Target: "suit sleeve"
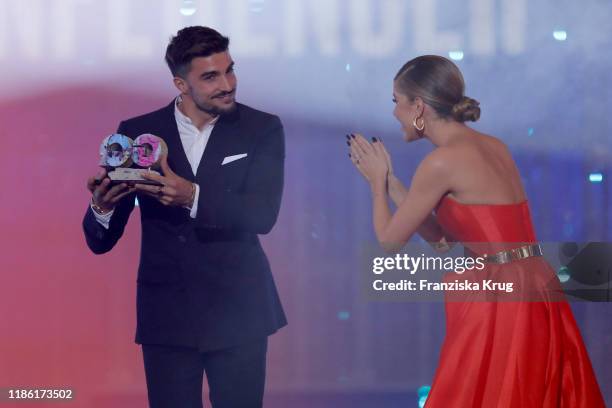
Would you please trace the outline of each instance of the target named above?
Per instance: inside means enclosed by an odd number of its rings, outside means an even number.
[[[201,186],[197,209],[196,224],[198,228],[213,229],[222,229],[261,234],[267,234],[273,227],[277,219],[280,207],[284,180],[284,163],[285,151],[283,127],[279,118],[275,116],[266,131],[262,132],[251,161],[244,188],[239,191],[229,191],[225,190],[207,191],[206,186]]]
[[[88,206],[82,224],[87,246],[96,254],[102,254],[111,250],[118,241],[122,235],[130,215],[135,205],[135,193],[131,193],[121,199],[116,205],[109,224],[109,228],[107,229],[97,221],[92,209]],[[125,126],[123,121],[119,126],[117,133],[125,134]]]

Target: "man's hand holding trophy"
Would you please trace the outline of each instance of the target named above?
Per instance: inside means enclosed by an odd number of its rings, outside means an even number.
[[[151,134],[142,134],[134,140],[124,135],[116,133],[105,138],[102,142],[99,149],[101,169],[96,176],[90,177],[87,182],[87,186],[92,195],[91,203],[94,210],[100,214],[105,214],[113,210],[118,201],[126,195],[137,190],[137,184],[148,184],[158,189],[164,186],[161,182],[143,177],[145,173],[160,175],[158,171],[152,170],[161,168],[162,157],[166,157],[168,151],[166,143],[161,138]]]
[[[88,188],[92,194],[91,204],[94,211],[101,215],[111,212],[119,200],[128,194],[137,191],[155,198],[161,203],[167,206],[180,206],[190,209],[194,202],[197,189],[195,184],[175,174],[170,168],[167,161],[168,149],[166,144],[160,137],[150,134],[143,134],[133,140],[123,134],[112,134],[103,140],[99,150],[101,171],[95,176],[88,179]],[[153,169],[161,169],[163,175],[158,172]]]

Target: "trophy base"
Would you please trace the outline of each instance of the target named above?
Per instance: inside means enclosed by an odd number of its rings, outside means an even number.
[[[116,168],[107,174],[113,184],[125,183],[132,184],[137,184],[164,185],[154,180],[149,180],[142,177],[142,173],[153,173],[159,175],[161,174],[154,170],[147,169],[125,168]]]

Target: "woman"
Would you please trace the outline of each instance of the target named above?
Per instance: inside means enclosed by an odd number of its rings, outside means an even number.
[[[526,197],[518,170],[506,146],[498,139],[471,129],[463,122],[477,120],[480,115],[479,102],[465,96],[463,78],[459,70],[451,61],[439,56],[421,56],[406,63],[397,74],[393,82],[395,108],[394,115],[401,123],[407,143],[424,137],[437,147],[420,162],[408,189],[394,176],[389,157],[382,143],[374,138],[372,144],[360,135],[349,135],[350,157],[357,168],[370,184],[373,200],[373,221],[377,239],[386,250],[397,251],[417,232],[440,251],[448,250],[454,242],[462,242],[474,255],[487,257],[485,268],[466,271],[462,277],[476,281],[484,277],[498,281],[512,281],[520,290],[504,299],[478,298],[476,294],[464,294],[458,297],[446,296],[446,334],[438,366],[426,407],[521,407],[605,407],[604,403],[579,331],[567,302],[558,295],[558,282],[551,267],[542,257],[533,229]],[[396,203],[398,209],[392,215],[387,203],[387,195]]]

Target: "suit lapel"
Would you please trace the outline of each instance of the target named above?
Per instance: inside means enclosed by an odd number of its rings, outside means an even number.
[[[231,114],[221,115],[215,125],[208,141],[201,160],[199,164],[195,178],[199,183],[203,180],[211,180],[214,173],[218,170],[225,155],[235,143],[236,138],[239,136],[239,105],[236,110]]]
[[[160,136],[165,140],[168,147],[168,163],[173,171],[180,176],[190,181],[195,181],[195,175],[194,175],[181,141],[174,113],[174,99],[172,102],[163,112],[164,117],[160,122]]]

